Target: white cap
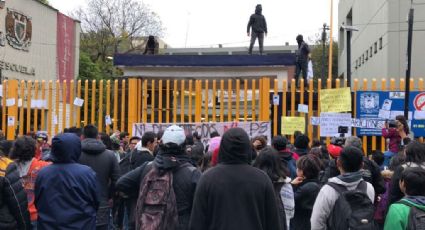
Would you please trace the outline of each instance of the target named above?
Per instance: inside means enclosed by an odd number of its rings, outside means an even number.
[[[163,144],[172,143],[179,145],[183,144],[185,142],[186,136],[184,131],[181,127],[174,125],[169,127],[165,130],[165,131],[161,139]]]

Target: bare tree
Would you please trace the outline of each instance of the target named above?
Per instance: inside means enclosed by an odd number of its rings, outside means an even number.
[[[94,60],[102,59],[104,62],[108,56],[118,52],[127,52],[136,48],[133,41],[138,38],[150,35],[158,36],[162,36],[164,30],[159,16],[152,11],[148,6],[136,0],[89,0],[87,7],[78,9],[73,16],[81,21],[83,31],[81,45],[84,50],[91,55]]]

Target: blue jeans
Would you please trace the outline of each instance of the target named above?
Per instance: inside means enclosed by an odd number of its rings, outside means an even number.
[[[390,151],[386,151],[384,154],[384,161],[383,166],[384,166],[388,167],[390,164],[390,162],[392,158],[396,153]]]

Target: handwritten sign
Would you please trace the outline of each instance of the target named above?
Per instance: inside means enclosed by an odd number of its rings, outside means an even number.
[[[320,136],[323,137],[332,137],[339,136],[338,129],[339,126],[347,126],[348,128],[348,133],[344,135],[347,136],[351,136],[351,128],[353,120],[352,121],[351,114],[349,113],[321,113],[320,116]]]
[[[298,112],[303,113],[307,113],[309,112],[309,108],[308,105],[302,104],[298,104]]]
[[[258,136],[265,136],[270,144],[271,140],[271,123],[258,121],[259,122],[225,122],[203,123],[185,123],[181,124],[179,123],[175,124],[169,123],[137,123],[133,124],[133,131],[132,136],[137,136],[141,137],[145,132],[150,131],[157,133],[160,131],[163,131],[170,126],[177,125],[183,128],[187,134],[191,133],[192,134],[196,131],[201,137],[201,139],[204,145],[208,144],[210,138],[210,134],[215,131],[222,135],[226,131],[231,128],[238,127],[244,129],[247,133],[250,138]]]
[[[284,135],[293,135],[295,131],[300,131],[303,133],[305,133],[305,117],[282,117],[281,133]]]
[[[347,112],[351,111],[351,93],[350,88],[346,87],[347,88],[329,89],[325,89],[320,91],[320,99],[319,97],[320,107],[322,112],[336,112],[334,113],[343,112]]]

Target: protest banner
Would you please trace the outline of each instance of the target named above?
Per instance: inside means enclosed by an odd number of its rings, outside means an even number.
[[[320,91],[320,97],[319,99],[321,112],[331,112],[335,113],[342,112],[350,112],[351,110],[351,93],[350,88],[346,87],[347,88],[328,89],[324,89]]]
[[[293,135],[295,131],[300,131],[303,133],[305,133],[305,117],[287,117],[283,116],[282,118],[281,133],[283,135]]]
[[[323,137],[332,137],[341,136],[338,132],[338,127],[340,126],[344,126],[348,127],[348,133],[344,135],[347,136],[351,136],[352,119],[350,113],[321,113],[320,116],[320,136]]]
[[[170,126],[175,125],[182,127],[185,130],[186,134],[192,134],[196,131],[201,137],[202,142],[206,145],[210,138],[210,134],[213,132],[218,132],[221,136],[226,131],[231,128],[239,127],[245,130],[250,138],[258,136],[265,136],[270,144],[271,138],[271,123],[269,122],[253,121],[255,122],[222,122],[200,123],[137,123],[133,124],[133,131],[132,136],[137,136],[141,137],[145,132],[150,131],[157,133],[160,131],[163,131]]]

